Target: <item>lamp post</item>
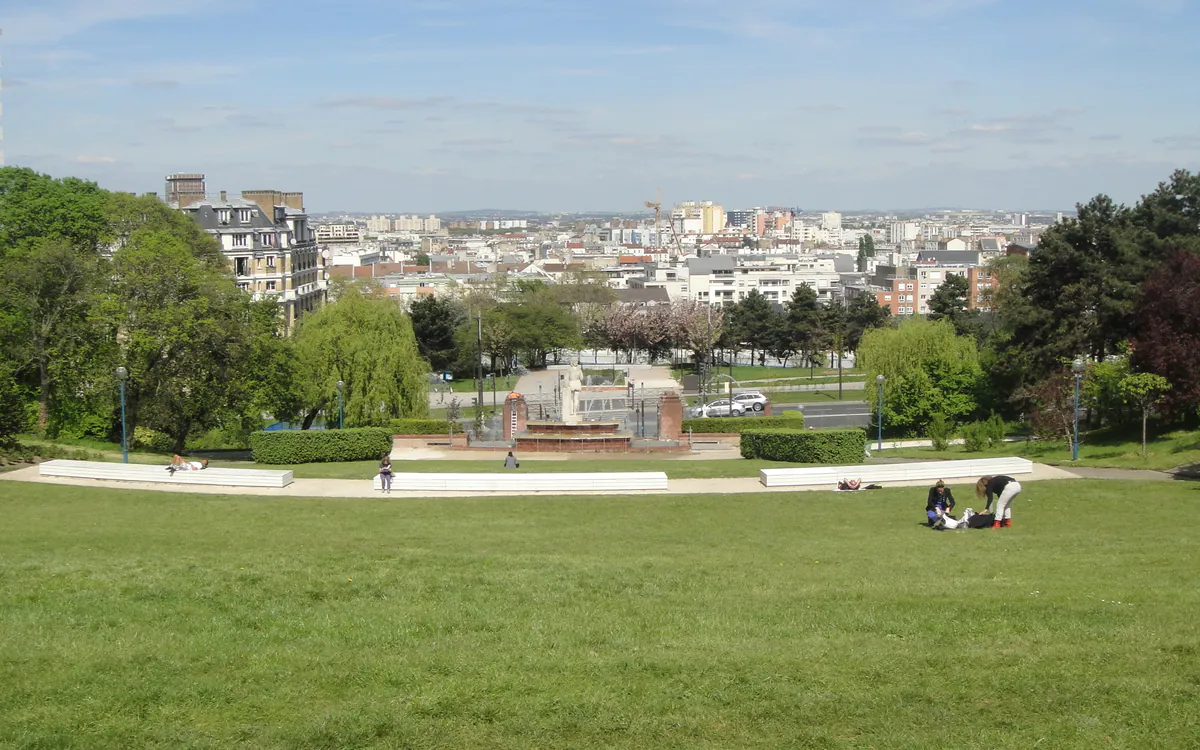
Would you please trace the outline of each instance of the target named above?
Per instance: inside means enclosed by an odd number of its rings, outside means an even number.
[[[1081,380],[1086,365],[1082,357],[1077,357],[1072,364],[1072,368],[1074,375],[1074,403],[1073,426],[1072,460],[1077,461],[1079,457],[1079,407]]]
[[[878,393],[878,413],[877,417],[878,427],[878,445],[877,450],[882,450],[883,405],[883,387],[885,380],[885,375],[879,374],[876,378]]]
[[[119,382],[121,410],[122,443],[123,463],[128,463],[128,457],[126,427],[126,414],[125,383],[128,377],[128,371],[124,366],[116,368],[116,376]]]
[[[338,380],[335,385],[338,395],[339,425],[339,430],[343,429],[344,416],[343,405],[343,394],[345,387],[344,381]]]

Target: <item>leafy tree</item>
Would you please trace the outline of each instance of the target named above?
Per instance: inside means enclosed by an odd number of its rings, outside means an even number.
[[[347,426],[381,425],[394,418],[422,418],[428,414],[428,366],[420,356],[410,320],[399,306],[367,282],[338,285],[334,292],[335,301],[302,318],[294,335],[304,417],[303,428],[308,430],[318,413],[337,402],[336,381],[344,381],[344,413]]]
[[[98,253],[111,235],[105,211],[108,194],[93,183],[73,178],[58,180],[25,168],[0,167],[0,260],[9,252],[39,240],[59,240],[78,250]]]
[[[432,295],[417,299],[410,304],[409,313],[420,353],[430,364],[433,371],[438,372],[450,369],[457,358],[455,334],[458,328],[466,323],[466,313],[458,301],[450,297],[441,295]]]
[[[1150,416],[1155,404],[1161,401],[1165,392],[1171,390],[1171,384],[1167,382],[1165,377],[1149,372],[1134,372],[1121,379],[1121,393],[1141,411],[1141,457],[1146,458],[1146,422],[1150,420]]]
[[[1102,362],[1089,364],[1081,382],[1081,404],[1104,425],[1116,426],[1129,422],[1129,404],[1126,396],[1121,387],[1121,383],[1131,372],[1129,356],[1111,357]]]
[[[1144,282],[1136,314],[1138,334],[1132,344],[1132,363],[1137,369],[1164,376],[1173,386],[1162,400],[1163,414],[1173,419],[1193,412],[1200,403],[1200,255],[1185,251],[1177,251]]]
[[[872,235],[864,235],[859,238],[857,261],[857,270],[861,273],[867,271],[868,263],[867,259],[875,256],[875,247]]]
[[[774,334],[773,318],[776,312],[758,289],[753,289],[733,308],[732,319],[734,328],[740,338],[740,342],[750,348],[752,361],[757,355],[760,365],[765,364],[765,355],[771,345]]]
[[[192,430],[207,430],[219,425],[223,419],[243,414],[249,390],[247,385],[250,348],[247,333],[253,325],[249,297],[237,289],[230,277],[206,267],[179,238],[166,231],[140,230],[131,235],[125,247],[114,254],[111,288],[104,307],[105,318],[113,322],[121,360],[130,372],[127,387],[131,426],[142,425],[169,435],[173,450],[179,453]]]
[[[11,356],[21,368],[32,373],[38,392],[38,431],[44,434],[47,428],[52,400],[65,388],[69,398],[77,397],[72,386],[78,384],[80,359],[95,359],[101,346],[99,331],[92,314],[103,275],[101,258],[91,249],[81,249],[62,239],[37,238],[11,253],[0,268],[0,317],[3,321],[4,337]]]
[[[885,375],[883,422],[889,429],[902,434],[923,434],[932,416],[939,413],[954,421],[962,421],[977,410],[976,392],[982,375],[974,339],[957,335],[949,322],[915,318],[903,321],[897,328],[878,328],[865,333],[859,349],[859,364],[867,371],[867,383],[874,383],[877,375]]]
[[[970,333],[969,320],[974,317],[974,311],[970,309],[970,286],[965,276],[953,273],[948,273],[945,280],[935,291],[928,303],[929,319],[935,321],[945,319],[950,321],[960,335]]]
[[[1147,456],[1147,425],[1150,414],[1154,407],[1171,387],[1170,383],[1163,377],[1152,373],[1134,373],[1124,377],[1120,382],[1120,389],[1127,399],[1140,410],[1142,425],[1142,458]]]
[[[819,344],[819,336],[821,329],[821,309],[816,291],[806,283],[796,287],[786,306],[786,328],[798,352],[803,352],[811,364]]]
[[[857,352],[863,335],[866,331],[886,325],[890,316],[890,309],[880,305],[874,296],[863,294],[855,297],[849,301],[845,311],[847,328],[845,345],[848,351]]]
[[[1064,440],[1068,445],[1072,442],[1075,419],[1074,381],[1072,372],[1060,364],[1059,368],[1045,378],[1031,385],[1024,386],[1015,393],[1013,398],[1023,404],[1035,435],[1042,438],[1054,440]]]
[[[290,421],[299,415],[302,409],[297,359],[292,340],[282,333],[279,317],[279,307],[272,298],[250,303],[247,331],[248,359],[246,363],[247,381],[247,405],[243,417],[242,429],[247,432],[262,429],[263,414],[269,414],[278,420]]]
[[[429,255],[425,253],[418,253],[415,259],[415,262],[417,266],[429,267],[431,264],[431,260]]]
[[[27,418],[24,395],[18,383],[4,363],[0,363],[0,449],[9,448],[15,444],[15,436],[25,429]]]

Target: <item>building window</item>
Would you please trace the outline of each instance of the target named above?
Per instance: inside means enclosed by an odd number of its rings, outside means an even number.
[[[275,267],[275,256],[266,256],[266,264],[267,268],[272,269]]]
[[[276,281],[266,281],[266,291],[276,291]]]
[[[265,233],[261,235],[261,245],[268,247],[272,247],[276,246],[276,236],[271,233]]]
[[[244,234],[233,234],[232,237],[232,247],[246,247],[248,243],[247,238],[248,236]]]
[[[238,288],[243,291],[249,291],[249,283],[245,282],[241,282],[243,283],[238,283]]]
[[[219,209],[217,212],[218,221],[222,224],[228,224],[230,220],[230,209]]]
[[[248,223],[251,219],[251,209],[239,209],[239,221],[242,223]]]
[[[239,276],[244,276],[248,275],[248,258],[235,258],[235,273]]]

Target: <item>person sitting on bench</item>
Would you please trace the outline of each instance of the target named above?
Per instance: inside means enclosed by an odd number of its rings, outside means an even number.
[[[202,470],[207,468],[209,462],[206,458],[199,461],[188,461],[177,454],[173,456],[170,465],[165,469],[173,473],[180,470]]]

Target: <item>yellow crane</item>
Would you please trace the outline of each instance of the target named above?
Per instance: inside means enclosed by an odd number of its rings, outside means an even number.
[[[661,250],[662,245],[661,240],[661,209],[662,205],[661,198],[661,188],[657,193],[657,197],[656,201],[646,201],[644,205],[648,208],[652,208],[655,213],[655,244]]]

